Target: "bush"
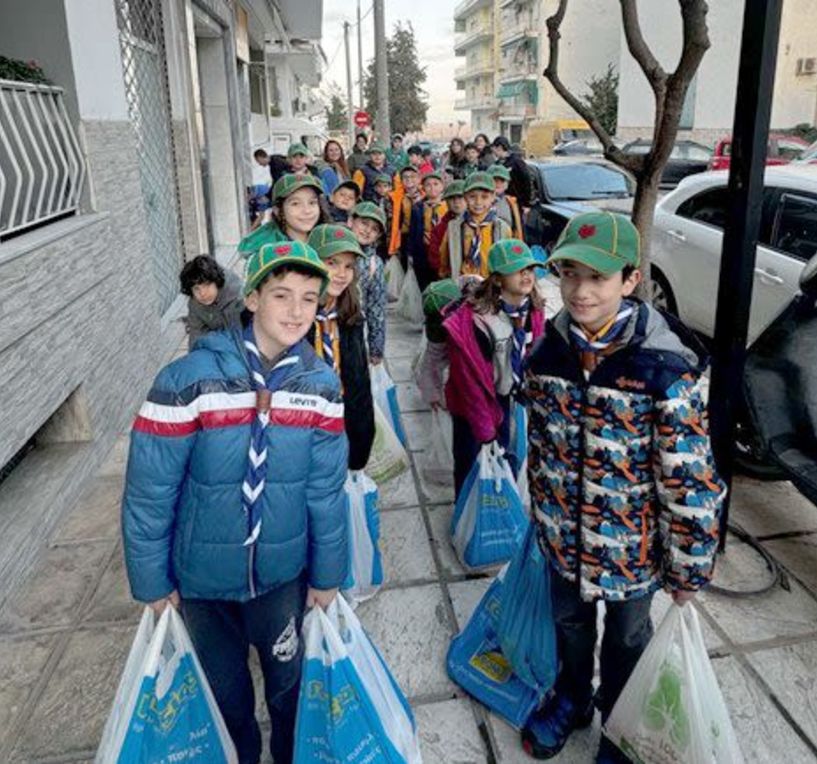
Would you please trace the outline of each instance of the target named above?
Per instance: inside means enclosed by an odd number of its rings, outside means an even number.
[[[37,62],[32,60],[27,62],[0,56],[0,79],[27,82],[39,84],[50,84]]]

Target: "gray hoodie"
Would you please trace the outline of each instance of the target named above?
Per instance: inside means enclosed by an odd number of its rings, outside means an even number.
[[[225,284],[219,291],[216,301],[210,305],[203,305],[191,297],[188,301],[188,349],[191,350],[199,338],[208,332],[222,330],[239,323],[240,316],[244,307],[243,294],[243,280],[235,273],[227,269],[225,273]]]

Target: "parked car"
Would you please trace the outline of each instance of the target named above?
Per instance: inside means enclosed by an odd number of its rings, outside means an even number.
[[[525,236],[528,244],[539,244],[547,250],[553,245],[570,218],[579,213],[602,207],[628,213],[632,207],[635,185],[635,181],[628,173],[603,159],[579,159],[559,158],[546,161],[527,161],[533,184],[533,201],[525,222]]]
[[[774,134],[770,134],[768,143],[766,161],[766,166],[774,166],[788,163],[799,158],[809,145],[803,140],[797,137]],[[730,169],[731,159],[731,137],[721,139],[717,143],[710,162],[709,169],[714,170]]]
[[[689,140],[679,140],[674,145],[668,161],[662,174],[660,183],[662,187],[674,187],[684,178],[690,175],[707,171],[712,155],[712,150],[706,146]],[[652,141],[639,139],[625,145],[622,150],[626,153],[631,154],[644,155],[650,152],[652,148]]]
[[[721,251],[728,205],[727,172],[707,172],[687,179],[658,203],[654,223],[652,246],[652,278],[654,303],[679,317],[693,329],[710,338],[714,333]],[[817,251],[817,167],[789,165],[768,168],[766,172],[749,329],[749,342],[753,341],[776,317],[797,292],[800,274],[805,264]]]
[[[804,163],[805,164],[817,164],[817,141],[808,146],[804,151],[799,158],[793,161],[798,164]]]
[[[577,139],[561,143],[554,147],[553,152],[553,156],[587,156],[591,155],[600,156],[604,155],[604,149],[600,141],[596,139]]]

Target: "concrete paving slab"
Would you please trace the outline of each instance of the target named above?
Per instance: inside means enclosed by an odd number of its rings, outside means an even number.
[[[386,346],[386,356],[390,359],[406,358],[413,359],[418,353],[420,347],[421,333],[416,331],[408,332],[394,332],[387,329]]]
[[[410,469],[386,483],[378,486],[380,510],[387,510],[410,507],[419,505],[419,499],[411,470]]]
[[[600,716],[596,714],[593,724],[587,729],[574,732],[570,737],[561,752],[555,757],[547,760],[556,764],[587,764],[593,762],[601,734],[600,727]],[[534,760],[525,753],[521,746],[520,733],[494,714],[490,714],[489,721],[496,744],[496,759],[502,764],[530,764]]]
[[[427,764],[484,764],[487,760],[487,753],[470,704],[468,700],[458,699],[424,705],[414,709],[415,717],[419,732],[423,761]]]
[[[742,644],[781,637],[789,637],[817,632],[817,601],[797,581],[791,580],[791,592],[778,586],[764,594],[748,598],[733,598],[706,591],[699,593],[698,598],[708,612],[734,643]],[[714,581],[718,585],[739,588],[750,586],[768,575],[765,564],[754,550],[746,544],[736,542],[728,544],[726,554],[718,559]]]
[[[130,435],[120,435],[116,439],[106,460],[105,460],[97,473],[97,477],[111,477],[124,476],[126,470],[128,453],[130,441]]]
[[[419,696],[453,694],[455,689],[445,673],[445,656],[453,631],[444,603],[441,587],[435,584],[385,591],[358,607],[358,615],[374,643],[383,655],[398,683],[409,699]]]
[[[408,441],[409,449],[416,452],[425,450],[429,442],[431,427],[431,414],[428,410],[427,412],[405,413],[402,417],[404,427]]]
[[[386,359],[386,363],[387,369],[392,379],[397,383],[413,381],[413,377],[411,367],[411,358]]]
[[[115,541],[120,537],[120,508],[124,484],[123,477],[94,478],[70,513],[60,525],[51,540],[51,544],[60,544],[103,539]]]
[[[391,511],[381,514],[381,546],[387,585],[391,585],[420,580],[434,580],[437,575],[422,515],[418,508]]]
[[[74,622],[79,607],[91,586],[95,585],[99,577],[101,568],[111,551],[112,543],[103,541],[50,548],[44,552],[32,574],[9,598],[0,610],[0,632],[17,632],[27,629],[69,625]]]
[[[791,483],[786,481],[774,482],[756,480],[740,475],[734,480],[732,501],[730,509],[730,519],[752,534],[759,537],[774,534],[803,531],[817,531],[817,508],[797,491]]]
[[[399,406],[402,413],[410,413],[418,411],[429,411],[430,409],[423,399],[417,387],[412,382],[406,383],[397,383],[397,397]]]
[[[763,690],[739,664],[735,657],[729,657],[713,660],[713,667],[733,723],[742,752],[747,763],[767,764],[780,761],[803,763],[815,761],[814,753],[807,747],[778,711]]]
[[[135,633],[135,628],[112,627],[104,629],[78,630],[73,633],[65,650],[32,713],[21,733],[12,756],[13,761],[29,761],[47,757],[66,756],[73,752],[79,754],[96,749]]]
[[[451,544],[450,524],[453,513],[453,506],[448,505],[444,506],[435,506],[429,510],[429,517],[432,533],[432,542],[437,550],[441,567],[441,573],[447,577],[459,575],[464,575],[467,571],[460,563]]]
[[[457,632],[463,631],[474,610],[493,581],[493,577],[449,583],[448,588],[457,624]]]
[[[129,622],[137,625],[144,609],[144,605],[133,600],[130,591],[125,568],[124,557],[120,548],[103,574],[98,587],[83,617],[83,621],[110,622]]]
[[[793,538],[776,540],[763,542],[765,547],[771,552],[776,559],[795,575],[799,577],[812,593],[817,595],[817,534]]]
[[[817,642],[811,641],[751,653],[747,655],[747,659],[769,685],[777,698],[809,737],[817,746]]]
[[[43,668],[51,653],[58,635],[42,635],[37,637],[25,636],[0,639],[0,713],[0,752],[9,744],[12,725],[18,721],[25,703],[41,675]]]
[[[455,500],[455,493],[453,479],[453,472],[450,484],[443,485],[427,481],[422,477],[423,464],[422,460],[424,456],[425,452],[421,452],[416,455],[416,460],[420,476],[420,490],[424,497],[427,504],[435,504],[448,503],[453,505]]]

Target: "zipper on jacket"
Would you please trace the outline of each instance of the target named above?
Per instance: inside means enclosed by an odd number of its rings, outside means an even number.
[[[584,378],[580,385],[581,396],[580,411],[580,430],[579,434],[580,458],[579,485],[577,513],[576,546],[576,574],[579,597],[581,600],[581,559],[583,543],[582,536],[582,509],[584,502],[584,485],[585,479],[584,474],[586,454],[586,441],[585,424],[587,401],[588,380]],[[582,369],[581,374],[583,379],[585,374]]]

